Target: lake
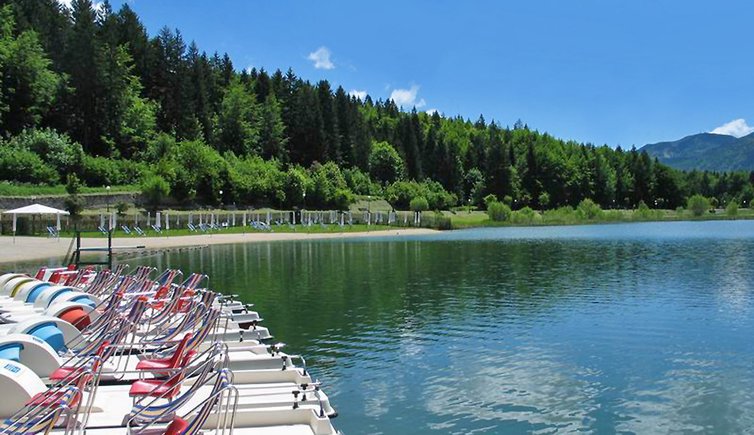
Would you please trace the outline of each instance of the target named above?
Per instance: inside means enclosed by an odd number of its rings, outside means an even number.
[[[754,265],[754,221],[718,221],[621,224],[591,226],[475,229],[406,238],[338,240],[214,246],[201,250],[142,258],[139,263],[208,273],[212,289],[239,294],[255,304],[276,339],[289,344],[285,351],[303,354],[341,415],[333,423],[347,434],[494,433],[565,433],[581,431],[596,433],[665,433],[669,432],[742,433],[754,428],[754,325],[752,288]]]

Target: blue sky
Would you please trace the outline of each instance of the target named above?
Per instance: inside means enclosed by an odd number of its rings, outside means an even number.
[[[750,19],[754,14],[754,2],[558,0],[484,1],[358,1],[130,0],[131,7],[138,13],[152,36],[163,26],[180,29],[186,41],[195,40],[202,50],[228,52],[238,70],[252,66],[269,70],[293,68],[299,76],[311,80],[327,79],[335,86],[341,85],[348,91],[365,91],[375,99],[392,97],[405,105],[418,104],[421,110],[437,110],[450,116],[459,114],[475,120],[480,114],[510,126],[519,118],[532,127],[565,139],[627,147],[710,131],[733,120],[740,120],[720,132],[743,134],[751,130],[741,119],[754,120],[754,59],[751,55]],[[115,10],[123,1],[112,1]]]

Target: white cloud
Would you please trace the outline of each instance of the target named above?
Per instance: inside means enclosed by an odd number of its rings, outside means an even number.
[[[354,90],[356,89],[349,91],[349,95],[363,101],[366,97],[367,95],[367,91],[365,90]]]
[[[254,66],[252,65],[250,65],[245,68],[245,72],[248,74],[252,73],[251,72],[254,68]]]
[[[404,107],[408,108],[413,107],[420,108],[426,105],[424,98],[417,100],[417,96],[419,89],[419,85],[412,85],[410,89],[394,89],[389,97],[394,103],[400,107]]]
[[[754,127],[748,125],[744,119],[740,118],[724,124],[718,127],[710,132],[714,134],[728,135],[736,137],[741,137],[749,134],[754,132]]]
[[[331,53],[329,49],[323,46],[308,55],[307,59],[313,62],[316,69],[324,69],[328,70],[336,68],[334,64],[330,59]]]
[[[426,110],[426,112],[429,115],[434,115],[435,113],[439,113],[438,109],[434,108],[433,108]]]

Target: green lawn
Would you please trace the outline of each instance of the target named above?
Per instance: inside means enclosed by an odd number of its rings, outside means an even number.
[[[48,185],[35,185],[12,183],[5,181],[0,183],[0,196],[22,196],[26,197],[37,196],[54,196],[67,195],[64,185],[46,186]],[[110,192],[104,187],[82,187],[81,194],[112,193],[117,193],[132,192],[136,193],[140,192],[140,187],[136,185],[122,185],[118,186],[111,186]]]

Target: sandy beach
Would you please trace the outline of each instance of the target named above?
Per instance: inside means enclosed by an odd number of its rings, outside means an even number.
[[[170,248],[187,247],[221,244],[265,242],[295,240],[309,240],[343,238],[357,238],[430,234],[436,233],[436,230],[420,228],[410,228],[408,229],[385,230],[366,232],[325,233],[250,233],[242,234],[238,233],[226,234],[221,233],[181,236],[161,237],[119,238],[113,239],[113,246],[144,246],[143,251],[151,251]],[[44,260],[58,258],[62,261],[71,246],[71,238],[62,238],[57,240],[41,237],[15,237],[4,236],[0,238],[0,264],[23,261]],[[86,238],[82,240],[82,247],[107,247],[107,240],[103,238]],[[134,252],[133,248],[119,252]]]

